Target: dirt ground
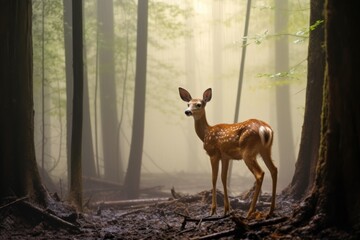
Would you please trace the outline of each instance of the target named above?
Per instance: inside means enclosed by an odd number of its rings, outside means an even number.
[[[293,211],[298,208],[298,203],[278,196],[276,211],[272,217],[266,219],[264,213],[268,211],[270,198],[269,194],[262,194],[257,205],[257,212],[249,219],[244,218],[249,206],[251,195],[246,197],[244,195],[229,198],[232,210],[231,214],[223,217],[223,196],[221,191],[217,191],[217,199],[218,207],[216,215],[210,216],[211,192],[207,190],[189,194],[185,194],[172,189],[172,191],[160,191],[157,196],[153,194],[141,199],[132,201],[115,199],[114,195],[106,200],[99,200],[104,193],[99,193],[86,201],[84,213],[79,214],[54,194],[53,200],[47,209],[42,209],[25,199],[9,199],[0,203],[0,239],[45,239],[49,240],[56,239],[355,239],[359,239],[359,235],[334,229],[324,229],[314,228],[309,225],[299,225],[292,222]]]

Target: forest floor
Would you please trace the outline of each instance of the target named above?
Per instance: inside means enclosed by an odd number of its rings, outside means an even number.
[[[268,210],[270,203],[270,195],[266,193],[262,194],[257,204],[257,212],[248,219],[244,218],[249,206],[251,195],[251,191],[230,199],[232,211],[229,215],[223,217],[223,196],[221,191],[217,191],[217,199],[218,207],[216,215],[210,216],[211,194],[210,190],[187,194],[181,193],[172,188],[167,191],[160,191],[156,194],[148,189],[147,191],[152,193],[151,197],[143,192],[142,199],[134,200],[122,200],[113,195],[109,198],[109,193],[99,192],[93,198],[88,198],[83,212],[79,214],[71,207],[61,200],[54,194],[47,209],[43,209],[30,202],[25,198],[17,199],[10,199],[0,202],[0,239],[45,239],[49,240],[62,239],[355,239],[359,239],[359,235],[355,235],[351,233],[330,228],[326,229],[314,228],[312,224],[298,224],[292,220],[293,214],[299,207],[299,203],[278,196],[275,213],[269,218],[265,218],[265,214]],[[107,200],[99,200],[104,198],[105,193]]]

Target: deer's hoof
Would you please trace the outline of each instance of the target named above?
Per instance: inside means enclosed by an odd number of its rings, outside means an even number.
[[[210,213],[210,214],[212,217],[215,213],[216,215],[216,206],[215,208],[213,207],[212,206]]]

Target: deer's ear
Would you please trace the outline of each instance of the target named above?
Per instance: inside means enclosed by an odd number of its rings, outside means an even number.
[[[211,100],[212,96],[212,90],[213,89],[209,88],[208,89],[204,91],[203,95],[203,99],[205,102],[209,102]]]
[[[183,88],[179,87],[179,92],[180,96],[183,101],[188,102],[192,100],[192,98],[189,92]]]

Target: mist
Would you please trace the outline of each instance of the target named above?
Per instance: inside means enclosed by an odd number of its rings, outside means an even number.
[[[202,143],[195,132],[193,118],[185,115],[186,103],[180,99],[178,87],[186,88],[194,98],[202,98],[203,91],[212,87],[213,97],[206,107],[207,118],[210,125],[234,122],[242,49],[246,48],[238,121],[256,118],[263,120],[272,126],[274,133],[272,156],[279,171],[279,193],[291,180],[299,147],[305,100],[309,15],[309,1],[288,1],[287,9],[276,13],[273,1],[252,1],[246,46],[242,46],[246,11],[246,1],[212,1],[206,0],[180,1],[149,1],[146,84],[144,129],[140,181],[140,188],[161,186],[163,191],[170,191],[171,186],[183,192],[192,193],[211,189],[211,165]],[[83,157],[91,160],[94,167],[92,175],[84,175],[123,184],[127,169],[131,148],[134,102],[136,62],[137,1],[105,1],[99,6],[99,1],[84,1],[84,73],[87,82],[89,127],[82,130],[89,134],[86,140],[91,140],[92,150],[83,144]],[[65,188],[68,176],[68,122],[66,114],[69,109],[66,77],[66,46],[64,28],[66,24],[63,1],[49,1],[44,7],[39,0],[33,0],[34,91],[35,111],[35,142],[37,162],[50,176],[55,187]],[[237,194],[251,187],[255,179],[242,161],[234,161],[230,188],[231,194]],[[289,104],[287,111],[279,110],[279,103],[276,99],[279,89],[286,91],[287,97],[280,100]],[[263,191],[269,191],[271,184],[270,174],[260,157],[259,162],[265,172]],[[285,10],[287,15],[285,29],[277,31],[275,13],[283,15]],[[286,126],[278,124],[280,119],[288,123],[291,129],[280,137],[287,143],[286,147],[279,144],[279,132]],[[276,43],[281,40],[289,48],[286,56],[276,54]],[[276,57],[285,57],[288,67],[279,71],[276,66]],[[283,155],[288,159],[281,159],[280,149],[287,151]],[[83,158],[83,172],[89,166]],[[289,163],[284,168],[281,161]]]

